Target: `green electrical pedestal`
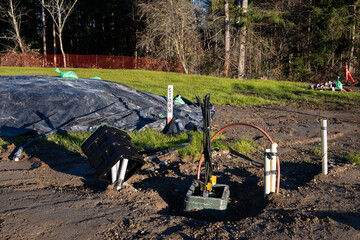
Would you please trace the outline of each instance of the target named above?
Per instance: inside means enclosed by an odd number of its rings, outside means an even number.
[[[191,186],[186,195],[185,200],[185,211],[202,210],[211,214],[216,215],[220,214],[222,216],[226,214],[227,205],[230,194],[230,191],[228,185],[222,184],[216,184],[212,186],[212,191],[208,193],[208,196],[204,196],[202,191],[200,182],[194,182]]]
[[[211,215],[216,218],[225,216],[229,197],[230,193],[228,185],[216,183],[216,176],[213,175],[213,171],[211,149],[210,127],[211,123],[210,98],[210,94],[206,94],[203,104],[200,98],[196,96],[198,104],[201,107],[203,116],[203,137],[204,149],[203,153],[205,161],[205,170],[204,183],[198,182],[198,181],[193,183],[187,193],[185,199],[185,211],[194,211],[198,210],[201,212],[207,213]]]

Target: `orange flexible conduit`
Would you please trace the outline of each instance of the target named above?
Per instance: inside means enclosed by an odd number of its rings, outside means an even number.
[[[224,127],[214,134],[210,141],[214,141],[212,140],[219,134],[225,130],[231,127],[240,125],[249,126],[258,130],[262,132],[268,139],[271,143],[272,144],[274,143],[270,136],[262,129],[259,127],[255,125],[247,123],[235,123]],[[276,158],[277,164],[277,176],[276,191],[277,195],[279,193],[280,179],[280,163],[278,155]],[[197,173],[197,178],[199,181],[200,177],[200,170],[204,154],[202,154],[199,161]]]

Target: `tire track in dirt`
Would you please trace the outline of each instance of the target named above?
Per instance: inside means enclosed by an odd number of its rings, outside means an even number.
[[[303,145],[307,144],[316,143],[321,143],[322,139],[321,137],[316,137],[314,138],[308,139],[296,141],[294,142],[290,142],[282,143],[281,146],[287,147]],[[328,141],[330,140],[334,140],[338,138],[342,137],[350,133],[351,132],[341,132],[336,134],[328,135]]]

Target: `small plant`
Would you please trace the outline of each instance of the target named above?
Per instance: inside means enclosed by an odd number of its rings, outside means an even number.
[[[234,143],[230,144],[230,148],[240,153],[245,154],[253,152],[259,148],[259,145],[252,139],[247,140],[243,139],[241,139],[241,140]]]
[[[304,163],[309,164],[316,164],[314,165],[319,164],[319,161],[311,159],[312,158],[307,157],[306,156],[303,160]]]
[[[314,149],[310,150],[310,151],[313,155],[317,157],[322,158],[322,153],[321,144],[317,144]]]
[[[342,158],[345,162],[346,161],[353,163],[357,163],[355,164],[360,165],[360,153],[358,152],[352,152],[348,153],[344,153],[342,156]]]
[[[212,143],[212,149],[215,150],[229,150],[235,151],[242,154],[247,154],[253,152],[258,149],[259,149],[260,146],[252,139],[242,139],[237,141],[233,141],[231,142],[223,136],[221,136],[219,140],[214,140]]]
[[[6,148],[10,143],[1,138],[0,139],[0,148]]]

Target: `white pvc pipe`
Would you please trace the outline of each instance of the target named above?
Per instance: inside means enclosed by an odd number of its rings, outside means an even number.
[[[327,175],[328,173],[328,162],[327,145],[327,121],[326,119],[322,119],[321,123],[321,127],[322,145],[322,157],[323,155],[322,162],[322,171],[324,175]]]
[[[270,169],[270,192],[275,192],[276,190],[276,167],[277,149],[277,143],[273,143],[272,145],[271,143],[271,152]]]
[[[111,169],[111,182],[114,183],[118,180],[119,175],[119,171],[120,161],[118,161]]]
[[[167,107],[167,123],[168,125],[171,121],[173,117],[173,85],[168,85],[168,90]]]
[[[123,184],[127,168],[128,163],[128,159],[123,159],[122,162],[121,166],[119,179],[118,179],[117,190],[120,190],[122,188],[122,184]]]
[[[269,157],[270,149],[265,149],[264,156],[264,198],[266,198],[270,193],[270,161]]]

